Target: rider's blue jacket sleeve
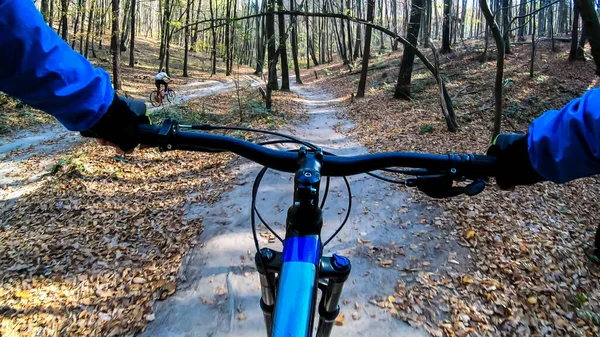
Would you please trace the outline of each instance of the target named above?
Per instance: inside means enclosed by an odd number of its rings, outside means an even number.
[[[41,13],[37,10],[32,0],[0,0],[0,90],[34,107],[53,115],[70,130],[80,131],[87,130],[99,120],[112,102],[114,94],[109,75],[103,70],[92,66],[87,59],[71,49],[43,20]]]
[[[583,177],[600,174],[600,88],[587,91],[582,97],[573,100],[560,110],[551,110],[539,117],[530,125],[528,142],[530,158],[533,166],[540,175],[549,180],[558,183],[562,183]]]

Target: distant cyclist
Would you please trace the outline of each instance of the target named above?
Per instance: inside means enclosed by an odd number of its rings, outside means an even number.
[[[158,92],[162,91],[161,90],[159,86],[164,85],[164,90],[163,94],[166,95],[168,94],[168,82],[164,80],[166,79],[170,80],[170,78],[166,73],[164,67],[160,72],[155,75],[155,84]]]

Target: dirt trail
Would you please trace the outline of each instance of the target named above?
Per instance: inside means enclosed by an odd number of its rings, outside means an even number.
[[[183,281],[176,295],[155,304],[156,319],[149,324],[144,336],[182,337],[201,336],[266,336],[262,314],[259,306],[260,292],[258,275],[254,268],[254,248],[250,226],[250,204],[253,179],[261,168],[257,165],[241,159],[242,163],[231,173],[237,176],[236,183],[231,190],[223,194],[220,201],[212,205],[192,204],[187,207],[187,218],[202,218],[205,229],[200,238],[201,243],[187,255],[182,270]],[[394,287],[399,279],[408,282],[414,281],[416,274],[423,269],[421,261],[430,261],[429,272],[445,267],[450,249],[443,248],[445,234],[435,227],[423,223],[435,216],[436,210],[411,203],[406,193],[390,188],[389,184],[364,175],[349,177],[353,195],[352,211],[347,225],[325,249],[325,254],[349,254],[353,269],[342,296],[348,304],[341,304],[341,312],[345,317],[344,325],[335,327],[331,336],[426,336],[425,330],[413,328],[368,301],[374,298],[379,299],[394,294]],[[365,153],[366,149],[334,130],[334,126],[351,127],[336,117],[336,108],[332,107],[333,97],[314,88],[297,86],[292,89],[303,98],[310,115],[310,121],[304,124],[296,123],[282,130],[322,146],[327,150],[342,155]],[[260,213],[283,236],[286,211],[292,200],[292,175],[271,171],[264,178],[258,196]],[[324,211],[324,237],[329,237],[344,217],[348,199],[345,186],[341,178],[332,179],[331,190]],[[393,259],[394,263],[390,269],[381,267],[378,258]],[[267,238],[260,237],[261,245],[267,245]],[[368,245],[358,243],[359,238],[364,241],[370,241]],[[276,243],[268,246],[281,249]]]
[[[56,124],[41,125],[31,129],[17,132],[8,136],[0,137],[0,209],[8,207],[23,194],[35,189],[43,176],[56,163],[60,156],[84,140],[77,132],[71,132],[58,123]],[[233,80],[222,82],[211,80],[190,83],[176,88],[178,96],[174,99],[173,104],[178,104],[196,97],[200,97],[236,90],[235,84]],[[254,86],[261,84],[253,76],[243,75],[239,80]],[[147,101],[148,108],[152,108]]]

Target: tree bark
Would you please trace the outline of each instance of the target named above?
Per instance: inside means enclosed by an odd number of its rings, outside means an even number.
[[[285,18],[282,12],[284,9],[283,0],[277,0],[278,9],[279,15],[278,14],[279,42],[279,52],[281,60],[281,67],[282,81],[281,90],[286,91],[290,91],[289,76],[289,69],[286,44],[287,44],[286,34],[285,27]]]
[[[293,61],[294,65],[295,77],[295,82],[298,84],[302,84],[300,73],[300,69],[298,59],[298,48],[297,25],[297,18],[295,15],[292,20],[291,35],[291,44]],[[290,10],[294,11],[295,7],[295,0],[290,0]]]
[[[230,23],[225,26],[225,46],[226,58],[225,62],[226,64],[226,68],[225,72],[226,76],[230,76],[231,74],[230,64],[230,60],[232,56],[231,49],[231,36],[230,31],[231,27]],[[226,0],[226,19],[228,22],[231,16],[231,0]]]
[[[569,61],[573,61],[577,59],[578,38],[579,18],[579,10],[578,6],[575,6],[572,24],[571,37],[572,35],[571,46],[569,56]]]
[[[120,5],[119,0],[112,0],[112,27],[111,48],[113,59],[113,83],[114,89],[119,90],[121,89],[120,69],[120,65],[119,36],[119,17]]]
[[[451,0],[444,0],[444,14],[443,23],[442,44],[441,53],[448,53],[452,52],[450,45],[450,20],[451,4],[452,6]]]
[[[189,43],[189,39],[190,41],[189,32],[189,27],[184,28],[184,53],[183,72],[182,76],[185,77],[189,77],[188,72],[188,65]],[[193,5],[193,0],[187,0],[186,17],[186,26],[190,24],[189,23],[190,12]],[[133,54],[133,47],[133,45],[131,49],[132,49],[131,53]],[[131,64],[129,65],[133,67],[133,64],[129,63]],[[133,33],[132,35],[132,42],[133,40]],[[136,0],[132,0],[133,3]]]
[[[216,47],[217,39],[214,21],[215,16],[213,8],[213,1],[209,0],[209,4],[211,16],[211,21],[212,43],[212,47],[211,54],[212,62],[211,75],[215,75],[216,73]]]
[[[520,0],[519,10],[519,14],[518,25],[519,25],[518,32],[518,41],[525,41],[524,35],[525,29],[525,24],[526,4],[526,0]]]
[[[591,1],[583,0],[575,0],[576,7],[578,7],[582,18],[586,33],[586,35],[591,47],[592,56],[593,56],[596,67],[596,75],[600,75],[600,22],[596,13],[595,6]]]
[[[67,0],[61,0],[61,20],[60,24],[61,28],[61,36],[64,41],[68,41],[68,28],[67,17],[69,1]]]
[[[396,87],[394,97],[398,99],[410,99],[411,93],[411,77],[413,68],[415,53],[413,49],[405,49],[403,55]],[[411,13],[407,36],[407,41],[413,45],[416,45],[420,27],[420,22],[423,5],[423,0],[412,0]]]
[[[510,9],[509,0],[502,0],[502,18],[504,30],[504,50],[505,54],[511,54],[510,45],[510,35],[509,31],[510,27],[509,22]]]
[[[365,30],[365,40],[363,56],[362,65],[362,69],[358,89],[357,93],[357,97],[364,97],[365,90],[366,86],[366,80],[368,68],[370,54],[371,36],[372,30],[371,26],[367,26]],[[375,0],[367,0],[367,21],[372,22],[374,18],[374,14]]]
[[[95,1],[97,0],[91,0],[90,7],[90,11],[88,19],[88,24],[86,36],[85,48],[84,53],[84,57],[88,58],[89,44],[90,40],[90,36],[92,29],[95,10]]]
[[[585,57],[584,52],[585,44],[587,40],[587,32],[586,27],[587,26],[583,25],[581,31],[581,35],[578,44],[578,46],[576,54],[576,59],[585,61]]]
[[[49,0],[41,0],[40,10],[44,18],[44,21],[48,23],[49,22],[48,18],[49,12]]]
[[[135,45],[135,38],[136,16],[136,0],[131,0],[131,28],[130,45],[129,66],[129,67],[133,68],[135,63],[135,55],[134,51]],[[186,52],[186,57],[187,55],[187,50]]]
[[[268,65],[268,80],[267,91],[272,90],[278,90],[277,71],[276,66],[277,60],[276,56],[275,37],[274,16],[275,0],[268,0],[268,4],[266,20],[267,41]]]
[[[502,35],[487,4],[487,0],[480,0],[480,5],[488,26],[489,26],[495,40],[497,49],[497,64],[495,84],[495,110],[494,127],[492,137],[492,141],[500,132],[503,104],[503,81],[504,59],[504,44]]]

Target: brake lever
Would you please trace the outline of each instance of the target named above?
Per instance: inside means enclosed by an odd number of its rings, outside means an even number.
[[[410,187],[416,187],[425,194],[433,198],[439,199],[452,197],[464,194],[471,196],[478,194],[484,190],[487,181],[483,179],[476,179],[466,186],[453,186],[453,178],[447,175],[436,175],[434,176],[422,176],[414,178],[410,178],[406,180],[406,185]]]

